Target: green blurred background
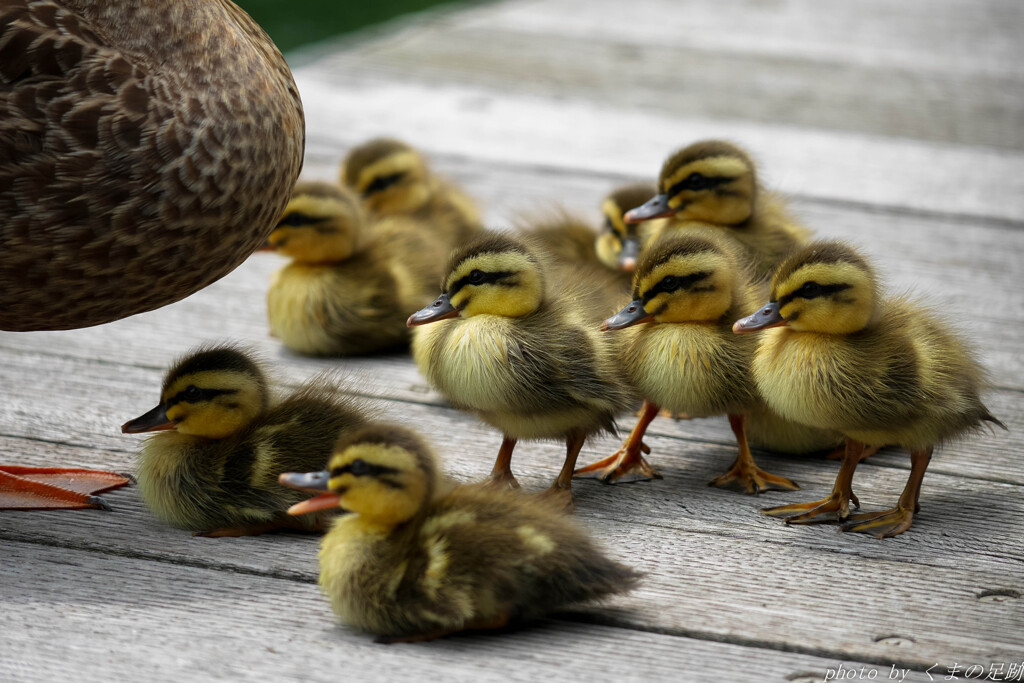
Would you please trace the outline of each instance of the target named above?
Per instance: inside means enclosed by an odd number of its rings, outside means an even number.
[[[269,34],[284,54],[307,44],[367,27],[401,15],[440,5],[466,4],[443,0],[235,0],[237,4],[247,11]]]

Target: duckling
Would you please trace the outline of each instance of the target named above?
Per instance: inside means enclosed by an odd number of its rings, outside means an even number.
[[[460,631],[500,628],[511,622],[527,621],[569,604],[596,600],[632,589],[640,575],[606,557],[571,519],[550,502],[513,491],[497,491],[474,485],[453,486],[442,479],[434,454],[416,434],[398,426],[372,424],[338,440],[326,472],[281,475],[281,482],[305,490],[331,491],[290,508],[292,515],[338,507],[349,513],[339,517],[321,543],[319,583],[343,624],[378,635],[382,642],[429,640]]]
[[[412,346],[415,361],[426,379],[456,407],[474,412],[483,421],[503,431],[504,439],[491,475],[495,483],[518,487],[509,465],[517,439],[561,438],[566,440],[566,462],[549,492],[571,506],[571,480],[578,453],[589,435],[605,430],[615,433],[614,416],[629,406],[630,392],[616,371],[614,339],[599,334],[596,324],[605,309],[586,297],[589,287],[577,280],[572,285],[548,279],[544,264],[524,241],[494,232],[453,252],[443,281],[444,292],[436,301],[409,317],[409,326],[431,325],[416,330]]]
[[[482,228],[478,210],[471,199],[458,188],[433,173],[421,153],[406,143],[388,138],[376,138],[353,148],[343,162],[340,174],[341,183],[348,186],[361,195],[368,211],[376,217],[402,215],[410,216],[429,224],[439,239],[443,239],[448,249],[452,248],[475,236]]]
[[[279,472],[323,467],[338,436],[365,423],[363,411],[324,380],[315,381],[276,404],[271,404],[265,373],[256,360],[236,347],[218,346],[190,352],[169,370],[163,382],[160,405],[121,426],[124,433],[158,432],[143,443],[136,477],[141,496],[156,518],[203,536],[255,535],[282,528],[322,531],[330,516],[325,514],[297,520],[284,512],[303,497],[277,483]]]
[[[597,257],[610,269],[623,271],[631,276],[641,249],[653,236],[658,235],[667,223],[665,219],[650,219],[637,223],[626,222],[625,215],[630,211],[644,204],[658,190],[653,183],[641,182],[621,186],[615,189],[604,198],[601,209],[604,219],[603,230],[595,241],[594,246]]]
[[[744,269],[742,247],[725,234],[711,227],[694,229],[668,233],[641,252],[635,275],[634,301],[603,323],[601,330],[629,329],[621,360],[631,382],[645,399],[638,423],[622,447],[610,457],[576,471],[577,476],[595,475],[608,482],[658,478],[662,477],[641,456],[643,434],[662,406],[697,418],[726,414],[740,449],[730,470],[709,483],[718,487],[738,482],[749,494],[770,488],[799,489],[792,480],[765,472],[756,465],[749,448],[745,426],[752,412],[764,409],[748,369],[756,347],[750,339],[732,334],[731,327],[738,314],[754,310],[757,301],[751,273]]]
[[[772,327],[761,339],[752,367],[753,376],[768,404],[782,416],[805,424],[836,430],[846,437],[846,449],[832,493],[824,500],[765,509],[768,515],[785,516],[787,524],[829,519],[848,520],[841,529],[885,538],[907,531],[919,509],[920,486],[935,446],[990,422],[1005,427],[985,406],[978,395],[986,385],[985,373],[964,341],[943,325],[939,314],[901,298],[881,298],[874,270],[856,249],[839,241],[820,241],[808,245],[782,262],[771,282],[770,302],[757,312],[736,322],[733,330],[739,334]],[[852,477],[865,447],[895,444],[910,450],[911,473],[896,506],[884,511],[850,515],[849,503],[860,506],[852,490]]]
[[[693,223],[703,223],[729,229],[730,234],[744,245],[758,279],[768,278],[775,267],[791,251],[806,242],[809,233],[789,217],[781,200],[763,190],[758,183],[755,165],[747,153],[732,143],[716,140],[704,140],[690,145],[674,153],[664,162],[658,181],[660,192],[643,205],[626,213],[625,222],[632,223],[663,217],[671,219],[664,229],[686,228]]]
[[[271,333],[290,349],[305,354],[360,354],[394,348],[408,343],[410,333],[405,323],[408,314],[435,290],[446,254],[424,225],[410,218],[398,216],[370,222],[357,197],[348,189],[322,182],[297,183],[293,197],[268,241],[269,247],[294,260],[275,274],[266,299]]]
[[[281,211],[301,167],[304,144],[304,118],[298,92],[284,58],[265,32],[242,10],[227,0],[65,2],[5,0],[0,21],[0,112],[0,330],[67,330],[101,324],[170,304],[215,281],[235,268],[264,240]],[[103,506],[94,493],[129,481],[116,473],[87,474],[78,469],[10,467],[0,473],[0,506],[70,508]]]

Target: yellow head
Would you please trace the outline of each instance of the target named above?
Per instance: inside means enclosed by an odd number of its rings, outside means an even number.
[[[298,488],[327,489],[330,493],[297,505],[289,511],[300,515],[335,505],[360,516],[363,522],[373,526],[391,528],[412,518],[432,499],[438,487],[438,468],[432,452],[415,433],[397,425],[373,424],[342,437],[336,445],[329,461],[327,473],[312,473],[307,475],[287,474],[281,476],[281,483]]]
[[[351,150],[342,166],[342,182],[359,194],[368,210],[378,216],[413,213],[432,199],[436,183],[422,156],[410,146],[397,140],[380,138],[369,141]]]
[[[122,432],[131,433],[166,430],[175,430],[181,434],[214,439],[224,438],[243,430],[266,409],[268,400],[266,381],[258,365],[241,351],[230,347],[218,347],[197,351],[184,358],[168,372],[163,385],[160,404],[145,414],[122,425]]]
[[[711,322],[718,320],[728,312],[733,303],[737,289],[745,280],[735,252],[712,228],[698,230],[668,233],[649,246],[641,255],[634,278],[634,301],[622,311],[606,321],[602,329],[619,329],[642,322],[673,323]]]
[[[595,250],[600,260],[608,267],[618,270],[633,271],[642,245],[636,224],[625,223],[624,216],[626,212],[643,204],[656,190],[654,185],[649,183],[637,183],[617,188],[606,196],[601,207],[604,218],[604,229],[595,241]]]
[[[539,308],[544,298],[544,281],[538,260],[522,242],[506,235],[494,233],[482,237],[453,252],[442,285],[444,292],[434,303],[409,317],[409,325],[417,325],[457,316],[469,317],[486,314],[508,317],[519,317],[530,314]]]
[[[343,261],[351,256],[361,245],[366,216],[357,197],[347,189],[321,182],[306,182],[297,184],[280,220],[268,239],[268,243],[271,248],[297,261],[308,263],[330,263]]]
[[[864,258],[852,247],[840,241],[820,241],[808,245],[785,260],[776,271],[771,284],[771,301],[757,313],[736,323],[734,331],[743,332],[783,325],[793,330],[831,334],[848,334],[856,332],[867,326],[874,316],[877,297],[877,284],[873,271]]]
[[[658,194],[641,207],[627,213],[626,220],[636,222],[661,217],[670,217],[682,221],[696,221],[720,225],[737,225],[748,219],[752,214],[758,188],[754,164],[746,153],[731,143],[714,140],[709,140],[693,144],[671,155],[664,164],[659,177]]]

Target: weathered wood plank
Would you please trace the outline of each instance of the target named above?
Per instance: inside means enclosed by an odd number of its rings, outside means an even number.
[[[399,135],[431,152],[443,152],[493,162],[653,178],[669,150],[700,138],[723,137],[744,142],[764,164],[774,188],[807,197],[1019,221],[1024,213],[1024,156],[1019,151],[942,143],[747,121],[737,118],[685,116],[644,109],[624,109],[618,98],[595,101],[576,97],[570,89],[559,99],[517,92],[495,74],[492,91],[470,85],[387,79],[370,68],[326,71],[313,64],[297,70],[295,76],[306,103],[309,145],[319,148],[343,148],[375,135]],[[358,118],[344,114],[359,111]]]
[[[340,677],[367,680],[533,681],[557,674],[562,680],[728,680],[732,681],[823,680],[827,669],[840,665],[859,668],[864,664],[823,654],[817,656],[550,619],[510,634],[465,636],[416,645],[383,646],[335,624],[326,601],[315,586],[306,583],[18,543],[3,542],[0,595],[6,627],[0,635],[0,677],[11,681],[74,678],[177,680],[183,679],[277,681],[281,680],[336,681]],[[883,663],[872,666],[884,680],[895,662],[904,662],[902,652],[893,649]],[[583,622],[599,612],[593,608],[565,616]],[[924,673],[911,672],[906,681],[927,681]],[[629,651],[635,656],[610,656]]]
[[[462,86],[555,99],[567,96],[599,102],[614,101],[669,116],[723,119],[1015,149],[1024,149],[1024,49],[1009,43],[1024,27],[1024,14],[1018,6],[1004,5],[1002,18],[994,14],[961,25],[956,33],[964,42],[950,41],[940,26],[911,28],[897,20],[920,19],[916,16],[834,3],[830,21],[812,25],[856,35],[856,29],[842,24],[845,19],[862,29],[857,40],[878,39],[866,60],[865,44],[840,41],[825,51],[821,42],[802,34],[810,22],[793,21],[795,10],[762,12],[747,2],[726,6],[678,7],[662,1],[618,6],[605,14],[584,10],[583,3],[560,3],[550,14],[511,5],[514,16],[544,17],[544,26],[503,23],[508,14],[463,20],[456,17],[334,55],[316,63],[315,68],[333,72],[371,73],[375,79]],[[772,37],[741,46],[721,39],[701,40],[700,33],[728,36],[739,23],[741,35],[767,13],[775,30],[759,27],[759,35]],[[992,55],[1008,56],[1010,61],[962,59],[966,43],[994,35]],[[894,32],[921,40],[915,49],[878,50]],[[595,17],[582,23],[568,17],[579,14]],[[646,27],[653,24],[660,28],[653,37]],[[845,42],[853,55],[836,49]],[[962,3],[957,14],[967,14]]]

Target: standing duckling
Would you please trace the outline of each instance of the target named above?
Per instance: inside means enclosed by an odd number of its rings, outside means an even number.
[[[322,468],[338,436],[365,423],[361,410],[325,382],[314,382],[272,406],[264,372],[252,358],[236,348],[221,346],[191,352],[168,371],[164,381],[159,406],[121,426],[124,433],[157,432],[143,444],[136,476],[141,497],[158,519],[205,536],[255,535],[281,528],[323,531],[330,514],[297,519],[285,514],[288,507],[303,499],[301,495],[277,483],[280,472]]]
[[[752,412],[765,412],[749,369],[757,345],[752,340],[732,334],[732,324],[737,316],[754,309],[758,301],[749,271],[743,267],[742,247],[713,228],[695,229],[665,234],[641,253],[635,274],[634,301],[602,325],[602,330],[633,329],[621,335],[626,337],[621,361],[634,387],[645,399],[638,423],[622,447],[610,457],[576,471],[576,475],[595,475],[606,481],[661,478],[641,455],[643,434],[662,408],[700,418],[726,414],[740,450],[730,470],[710,483],[720,487],[736,482],[753,494],[769,488],[799,489],[791,480],[765,472],[756,466],[748,444],[745,426]]]
[[[453,248],[476,235],[482,228],[478,210],[471,199],[458,188],[432,172],[422,154],[406,143],[388,138],[376,138],[351,149],[342,165],[340,176],[341,183],[351,188],[361,196],[365,206],[373,217],[405,215],[427,223],[438,238],[443,240],[447,248]]]
[[[409,318],[409,326],[431,325],[416,330],[412,353],[421,372],[455,407],[469,410],[505,434],[491,477],[497,482],[518,487],[509,465],[518,439],[559,438],[566,440],[566,461],[550,492],[559,493],[571,504],[571,481],[577,456],[588,435],[604,430],[615,431],[613,417],[628,407],[630,396],[616,369],[614,340],[597,332],[603,309],[586,296],[586,284],[548,282],[541,262],[525,243],[507,235],[489,234],[453,252],[443,281],[444,292],[438,299]]]
[[[370,223],[357,197],[345,188],[322,182],[299,182],[277,226],[268,239],[268,247],[294,260],[275,274],[266,297],[270,330],[290,349],[305,354],[359,354],[390,349],[408,343],[409,331],[404,321],[435,289],[446,253],[425,225],[406,217],[391,217]]]
[[[752,368],[757,383],[769,406],[785,417],[806,424],[838,431],[846,437],[846,448],[832,494],[824,500],[765,509],[764,513],[786,517],[787,524],[828,519],[849,520],[841,529],[888,538],[908,530],[917,511],[921,482],[935,446],[989,422],[1005,426],[989,412],[978,396],[985,385],[985,373],[964,342],[942,325],[938,314],[899,298],[880,298],[874,271],[857,251],[840,241],[813,242],[784,261],[772,279],[770,302],[756,313],[734,323],[737,334],[774,327],[762,337]],[[852,490],[852,476],[866,446],[899,445],[910,450],[911,473],[896,506],[885,511],[850,515],[849,503],[859,504]]]
[[[639,574],[605,557],[580,528],[551,502],[512,491],[497,491],[476,486],[455,486],[443,481],[434,455],[417,435],[398,426],[371,425],[339,440],[326,472],[281,475],[281,482],[299,488],[331,491],[291,508],[292,514],[340,508],[348,513],[339,517],[321,545],[319,582],[342,623],[379,636],[386,642],[428,640],[459,631],[500,628],[511,622],[529,620],[566,605],[598,599],[631,589]]]
[[[781,200],[762,189],[758,183],[755,164],[746,152],[731,143],[717,140],[707,140],[692,144],[674,153],[664,162],[658,181],[659,193],[643,205],[626,213],[625,220],[631,223],[660,218],[671,219],[665,229],[685,228],[693,224],[708,224],[728,229],[730,234],[744,245],[758,279],[767,278],[786,255],[807,241],[808,231],[795,223],[788,215]]]

